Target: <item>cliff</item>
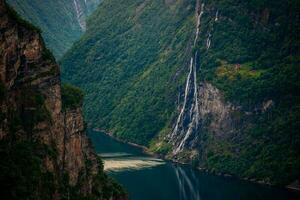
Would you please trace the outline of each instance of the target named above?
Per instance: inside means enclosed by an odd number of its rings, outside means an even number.
[[[46,49],[38,29],[22,19],[2,0],[0,4],[0,112],[0,152],[1,156],[0,165],[0,172],[1,196],[5,199],[31,198],[36,199],[74,199],[86,197],[100,199],[127,199],[121,187],[103,173],[103,164],[94,151],[85,133],[85,128],[81,110],[82,96],[78,89],[67,86],[61,87],[59,67],[50,51]],[[78,98],[73,100],[74,96]]]

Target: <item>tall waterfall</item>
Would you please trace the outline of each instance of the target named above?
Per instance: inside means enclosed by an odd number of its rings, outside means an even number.
[[[212,33],[214,29],[214,25],[219,19],[219,12],[217,9],[214,20],[211,24],[210,30],[206,41],[206,46],[207,50],[209,50],[211,46],[211,41]]]
[[[176,154],[183,150],[186,143],[193,133],[197,130],[198,126],[199,118],[198,92],[197,85],[197,67],[198,49],[192,55],[190,59],[189,71],[186,82],[184,97],[184,101],[178,117],[174,128],[171,134],[170,138],[176,148],[174,149],[173,154]],[[201,20],[202,16],[204,13],[204,4],[201,4],[201,8],[198,0],[196,8],[196,29],[194,41],[190,49],[196,48],[200,32]],[[179,141],[173,139],[179,137]]]
[[[77,19],[77,20],[82,30],[85,30],[86,28],[85,15],[84,10],[81,6],[79,1],[78,3],[78,0],[73,0],[74,5],[76,13]],[[86,4],[86,1],[85,2]]]

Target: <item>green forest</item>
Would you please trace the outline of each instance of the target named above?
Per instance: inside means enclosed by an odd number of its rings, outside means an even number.
[[[204,166],[213,171],[233,174],[242,177],[258,178],[277,184],[285,184],[300,176],[300,152],[299,117],[300,113],[299,72],[299,1],[267,0],[262,1],[254,0],[242,1],[224,0],[220,1],[208,0],[205,4],[205,10],[202,21],[199,43],[196,48],[200,50],[198,74],[199,82],[210,82],[221,91],[226,101],[242,109],[235,117],[240,121],[240,133],[224,141],[216,140],[208,133],[203,133],[207,146],[207,152]],[[63,71],[63,80],[83,88],[86,94],[85,103],[85,115],[92,126],[114,133],[118,138],[150,147],[157,142],[157,139],[171,131],[174,120],[177,115],[178,95],[183,92],[186,79],[189,57],[192,51],[190,47],[194,32],[195,1],[178,1],[167,3],[160,1],[113,1],[105,1],[89,19],[87,32],[83,36],[61,60]],[[259,108],[269,101],[272,107],[266,112],[259,112]],[[168,153],[171,149],[167,143],[159,152]],[[211,37],[211,47],[207,49],[206,44],[209,33]],[[248,112],[259,113],[249,117],[243,114]],[[218,21],[214,20],[218,11]]]
[[[68,0],[52,1],[28,0],[8,0],[7,2],[24,18],[37,26],[42,30],[42,34],[44,38],[48,48],[52,51],[56,58],[61,58],[64,53],[71,47],[74,42],[80,38],[84,31],[81,28],[77,21],[77,18],[73,2]]]

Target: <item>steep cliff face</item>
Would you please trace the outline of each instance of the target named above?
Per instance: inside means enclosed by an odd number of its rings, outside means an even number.
[[[46,49],[38,29],[23,20],[1,0],[0,5],[0,84],[1,88],[0,111],[0,151],[1,157],[0,166],[1,172],[0,177],[2,197],[6,199],[32,198],[43,199],[57,199],[87,197],[94,197],[100,199],[118,198],[122,199],[125,195],[117,184],[113,183],[103,172],[103,167],[93,150],[85,134],[84,125],[81,109],[82,99],[70,105],[62,100],[59,68],[50,52]],[[70,95],[70,91],[63,90],[63,97]]]
[[[100,0],[69,0],[55,1],[23,0],[8,0],[8,3],[14,8],[27,20],[41,28],[43,36],[47,45],[54,54],[56,58],[60,58],[84,32],[86,29],[86,19],[88,15],[92,13],[100,2]]]

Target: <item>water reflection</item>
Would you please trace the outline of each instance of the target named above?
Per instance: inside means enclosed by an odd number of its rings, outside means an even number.
[[[184,170],[180,167],[176,166],[172,166],[173,170],[174,170],[176,175],[179,188],[179,199],[182,200],[190,199],[197,200],[201,200],[199,190],[196,189],[199,188],[199,182],[195,175],[194,171],[192,170],[190,170],[190,172],[191,176],[188,176]]]
[[[193,169],[189,167],[161,161],[145,156],[140,150],[122,143],[117,142],[105,135],[100,133],[90,132],[90,135],[98,153],[105,157],[104,160],[109,160],[113,166],[122,164],[123,168],[115,170],[108,170],[108,173],[115,178],[124,186],[129,193],[131,200],[296,200],[300,199],[299,194],[280,189],[263,186],[243,181],[227,178],[210,175]]]

